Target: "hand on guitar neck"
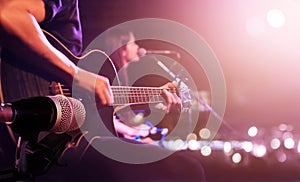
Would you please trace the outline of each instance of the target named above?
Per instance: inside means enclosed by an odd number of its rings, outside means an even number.
[[[177,111],[181,111],[182,107],[182,103],[180,98],[176,93],[176,85],[170,82],[167,83],[160,88],[163,88],[163,97],[165,98],[166,102],[166,113],[168,113],[173,110]],[[167,91],[170,90],[172,91]]]

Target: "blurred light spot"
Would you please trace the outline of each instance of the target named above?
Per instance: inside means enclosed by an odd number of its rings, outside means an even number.
[[[252,152],[254,156],[259,157],[263,157],[266,153],[266,147],[263,145],[254,145],[253,151]]]
[[[285,17],[284,13],[279,9],[270,9],[267,13],[267,20],[270,26],[276,28],[282,27],[285,23],[286,20]]]
[[[188,148],[191,150],[198,150],[200,145],[197,140],[189,140],[188,143]]]
[[[171,149],[169,150],[173,150],[173,147],[172,149],[174,142],[173,140],[170,140],[166,142],[166,148]]]
[[[280,124],[278,127],[279,130],[282,131],[286,131],[288,127],[286,124]]]
[[[279,148],[280,146],[280,140],[277,138],[273,138],[270,143],[271,148],[275,150]]]
[[[180,139],[176,139],[178,140],[173,141],[175,140],[170,140],[168,143],[168,148],[171,150],[180,150],[184,148],[184,141]]]
[[[230,153],[232,151],[232,147],[230,142],[225,142],[224,145],[224,149],[223,149],[225,153]]]
[[[278,161],[282,163],[286,161],[287,157],[285,153],[281,151],[282,152],[278,152],[276,155]]]
[[[166,135],[168,132],[168,128],[163,128],[161,132],[161,135]]]
[[[253,149],[253,143],[248,141],[242,143],[242,148],[247,152],[251,152]]]
[[[241,154],[239,153],[235,153],[234,155],[233,153],[232,160],[235,164],[236,162],[236,164],[241,162],[242,158]]]
[[[300,153],[300,141],[299,139],[297,149],[298,153]]]
[[[134,116],[133,121],[135,124],[139,124],[145,121],[143,121],[144,115],[143,113],[139,113]]]
[[[253,137],[257,135],[258,134],[258,130],[257,127],[253,126],[249,128],[248,131],[248,135],[251,137]]]
[[[204,139],[208,139],[211,135],[211,133],[209,129],[205,128],[201,129],[199,132],[199,136]]]
[[[291,138],[286,138],[284,141],[284,145],[286,149],[293,149],[295,145],[295,141]]]
[[[191,133],[187,135],[186,139],[187,141],[192,140],[197,140],[197,135],[195,133]]]
[[[201,149],[201,154],[204,156],[209,156],[212,152],[212,150],[210,146],[206,145],[207,146],[203,146]]]

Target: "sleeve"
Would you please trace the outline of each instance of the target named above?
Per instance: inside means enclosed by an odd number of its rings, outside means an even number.
[[[76,55],[80,55],[82,50],[82,31],[80,19],[80,13],[78,4],[78,0],[43,0],[45,7],[45,11],[46,13],[45,18],[40,24],[41,28],[48,31],[58,39],[71,51]],[[47,37],[50,43],[66,55],[70,55],[57,41],[50,37]],[[77,63],[77,60],[73,58],[73,55],[68,57]]]
[[[64,9],[64,7],[62,1],[63,0],[43,0],[45,5],[45,10],[46,14],[44,22],[47,22],[52,21],[55,16]]]

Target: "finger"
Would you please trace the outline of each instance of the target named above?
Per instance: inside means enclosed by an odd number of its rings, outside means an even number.
[[[167,92],[168,96],[168,97],[170,100],[168,104],[169,108],[168,107],[168,112],[170,112],[172,110],[177,111],[181,111],[182,107],[182,103],[180,97],[175,93],[171,93]]]
[[[173,101],[172,97],[173,97],[167,90],[163,90],[163,92],[166,102],[166,107],[167,105],[166,109],[166,113],[169,113],[170,111],[171,106]]]
[[[174,93],[170,95],[172,95],[172,104],[171,108],[177,111],[181,111],[182,106],[181,99],[177,96],[178,95]]]
[[[102,77],[102,80],[99,76],[99,82],[101,83],[97,84],[97,96],[100,98],[101,104],[106,105],[112,105],[113,103],[113,96],[112,91],[110,87],[109,83],[107,79],[103,79]]]
[[[108,83],[106,83],[106,84],[102,90],[103,104],[106,105],[110,105],[110,107],[113,103],[113,96],[112,91]]]
[[[176,106],[179,111],[181,111],[183,106],[182,103],[181,99],[177,94],[173,94],[174,98],[175,98]]]
[[[107,99],[106,101],[107,96],[105,96],[105,92],[101,89],[99,89],[96,91],[96,95],[100,101],[101,105],[106,105],[107,103]]]
[[[160,87],[163,88],[168,88],[166,89],[171,88],[176,88],[178,84],[176,83],[169,82],[164,85]]]
[[[105,96],[106,102],[106,104],[110,106],[113,105],[114,99],[113,101],[113,96],[112,91],[109,86],[106,90],[105,88],[105,94],[106,98]]]

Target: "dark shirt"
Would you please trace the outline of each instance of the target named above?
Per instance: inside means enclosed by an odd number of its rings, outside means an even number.
[[[17,55],[3,47],[1,58],[2,61],[1,70],[2,83],[4,100],[6,102],[11,102],[23,98],[35,96],[42,96],[49,95],[49,81],[62,81],[56,77],[55,73],[51,73],[45,68],[43,69],[24,60],[22,55]],[[41,28],[54,36],[75,55],[80,55],[82,48],[82,30],[79,16],[78,1],[76,0],[44,0],[45,3],[46,17],[44,21],[40,23]],[[66,51],[58,42],[48,35],[45,35],[51,44],[67,56],[71,60],[76,63],[77,60]],[[43,61],[42,59],[37,61]]]
[[[76,55],[80,54],[82,50],[82,32],[80,20],[79,16],[78,3],[76,0],[44,0],[45,4],[46,14],[45,20],[41,24],[42,29],[44,29],[48,31],[61,41],[68,49]],[[60,46],[56,46],[58,43],[50,39],[54,46],[63,52],[65,52]]]

